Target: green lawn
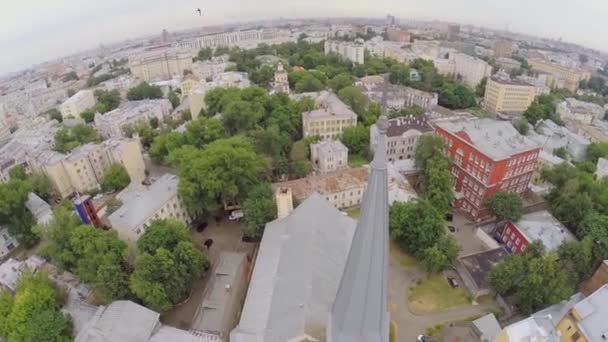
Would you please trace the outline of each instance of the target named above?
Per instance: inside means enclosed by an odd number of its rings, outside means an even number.
[[[360,209],[358,206],[357,208],[353,208],[346,211],[349,217],[356,219],[358,219],[360,215]]]
[[[477,107],[474,107],[466,109],[466,111],[470,112],[472,114],[480,118],[487,118],[492,117],[492,114],[485,110],[485,109],[475,106]]]
[[[395,323],[391,321],[390,325],[389,338],[389,342],[397,342],[396,328]]]
[[[349,159],[348,163],[351,168],[354,168],[361,167],[369,163],[367,159],[355,154],[351,154],[353,155],[349,155]]]
[[[390,252],[393,259],[398,261],[400,265],[404,268],[415,268],[420,266],[418,260],[412,256],[405,253],[392,241],[390,247]]]
[[[419,280],[409,291],[408,304],[411,311],[417,314],[422,314],[443,311],[456,307],[470,305],[471,301],[464,289],[460,287],[454,289],[450,287],[444,275],[433,275],[428,278]]]

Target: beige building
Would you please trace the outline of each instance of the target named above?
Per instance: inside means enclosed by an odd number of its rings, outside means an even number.
[[[484,99],[484,108],[489,111],[493,112],[508,113],[521,113],[525,111],[535,99],[536,93],[535,87],[527,83],[520,81],[511,80],[507,77],[492,77],[487,81]]]
[[[193,89],[200,82],[199,78],[193,75],[189,74],[189,75],[185,76],[180,85],[182,99],[183,98],[190,96]]]
[[[548,78],[549,84],[546,85],[553,88],[564,88],[574,92],[578,89],[580,81],[590,79],[591,75],[589,71],[567,67],[559,64],[539,59],[531,59],[527,61],[531,67],[535,70],[550,74],[554,77]]]
[[[161,123],[163,118],[171,114],[173,108],[169,100],[165,99],[155,99],[151,100],[130,101],[122,104],[114,110],[104,114],[96,113],[94,120],[95,125],[100,136],[105,139],[112,137],[117,137],[124,136],[124,131],[127,127],[135,125],[141,122],[148,123],[150,119],[155,118]]]
[[[180,179],[175,175],[169,174],[165,174],[154,183],[147,187],[132,183],[133,184],[116,196],[124,204],[109,216],[108,219],[113,229],[117,231],[120,238],[130,244],[135,243],[141,236],[149,224],[155,220],[172,218],[180,221],[187,225],[192,221],[178,193],[177,187]]]
[[[455,75],[462,80],[462,82],[471,87],[476,87],[484,77],[490,77],[493,68],[484,60],[458,52],[451,52],[448,58],[437,58],[434,62],[439,74],[446,75]]]
[[[192,89],[189,98],[191,114],[193,120],[198,117],[202,109],[206,109],[205,97],[208,91],[217,88],[224,87],[222,88],[235,87],[242,89],[249,87],[251,83],[248,78],[247,73],[237,72],[226,72],[215,76],[213,81],[209,82],[202,80]]]
[[[326,140],[315,144],[311,144],[311,161],[315,169],[322,174],[346,168],[348,167],[348,148],[338,140]]]
[[[408,31],[404,30],[394,27],[387,27],[386,32],[388,40],[392,41],[401,42],[410,42],[411,35]]]
[[[145,167],[140,146],[139,139],[115,138],[104,141],[100,144],[87,144],[79,147],[66,156],[54,151],[45,151],[32,160],[36,172],[46,174],[51,180],[55,188],[63,198],[77,192],[84,192],[98,188],[105,172],[112,164],[117,163],[123,165],[134,183],[141,183],[145,178]]]
[[[80,118],[80,114],[87,109],[95,106],[95,98],[92,90],[81,90],[68,99],[60,105],[59,109],[61,113],[63,118]]]
[[[495,42],[494,47],[494,57],[497,58],[505,57],[509,58],[512,57],[513,51],[513,43],[509,41],[505,40],[499,40]]]
[[[364,47],[362,43],[354,42],[335,41],[325,40],[324,50],[325,54],[334,53],[340,56],[345,59],[350,61],[356,64],[364,64]]]
[[[425,134],[432,134],[434,131],[426,116],[416,117],[401,117],[388,120],[388,125],[386,133],[386,151],[388,161],[392,161],[408,159],[413,159],[415,155],[415,149],[419,137]],[[378,142],[378,132],[376,124],[370,126],[370,149],[375,152]]]
[[[301,94],[300,97],[309,96],[315,98],[315,109],[311,111],[302,113],[303,127],[303,132],[305,137],[314,136],[319,136],[324,139],[338,139],[346,128],[355,127],[357,123],[357,115],[334,94],[327,91],[323,91],[319,93],[309,93]]]
[[[182,77],[184,70],[192,70],[192,57],[190,54],[176,51],[164,50],[153,50],[130,59],[129,63],[129,67],[132,75],[142,80],[149,81],[163,79],[170,79],[177,76]]]

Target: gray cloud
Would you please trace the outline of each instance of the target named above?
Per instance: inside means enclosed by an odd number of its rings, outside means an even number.
[[[161,31],[164,27],[173,30],[245,20],[266,19],[277,17],[346,16],[383,16],[390,13],[403,18],[447,20],[503,29],[507,24],[511,30],[553,38],[561,38],[591,47],[608,51],[608,28],[604,21],[608,14],[608,0],[458,0],[333,0],[260,0],[252,1],[224,0],[220,1],[200,0],[108,0],[91,2],[80,0],[31,0],[27,1],[11,1],[3,6],[0,16],[3,32],[0,38],[0,72],[12,71],[42,61],[113,41]],[[194,10],[197,6],[205,9],[205,14],[202,18],[194,14]]]

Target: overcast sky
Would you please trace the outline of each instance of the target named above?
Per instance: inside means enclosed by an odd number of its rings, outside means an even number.
[[[75,0],[2,0],[3,4],[0,14],[0,73],[15,71],[33,64],[110,42],[160,32],[164,27],[170,31],[208,25],[259,19],[326,16],[384,16],[389,13],[401,18],[446,20],[501,29],[507,25],[513,31],[553,38],[559,38],[603,50],[608,52],[608,0],[338,0],[213,0],[99,0],[95,1]],[[204,16],[200,17],[194,12],[197,7],[204,9]]]

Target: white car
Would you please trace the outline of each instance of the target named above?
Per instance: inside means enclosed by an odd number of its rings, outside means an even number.
[[[235,210],[231,212],[228,218],[229,220],[233,221],[241,219],[243,216],[244,218],[244,214],[242,210]]]
[[[431,340],[428,336],[422,335],[418,335],[417,340],[419,342],[431,342]]]

